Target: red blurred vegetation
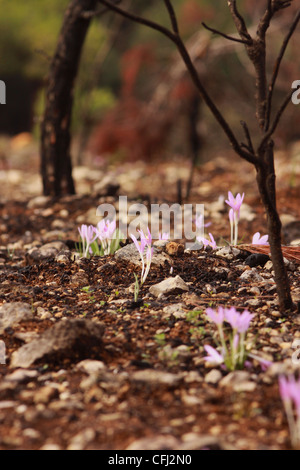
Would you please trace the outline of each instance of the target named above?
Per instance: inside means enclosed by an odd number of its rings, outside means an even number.
[[[141,159],[149,160],[160,156],[170,130],[176,120],[174,109],[177,103],[181,104],[191,99],[195,92],[190,79],[184,79],[174,85],[173,89],[168,89],[170,106],[162,109],[150,100],[149,102],[143,101],[135,96],[137,81],[142,70],[147,66],[149,70],[156,63],[153,51],[146,45],[138,45],[125,52],[121,60],[122,92],[117,105],[109,112],[105,116],[100,124],[96,127],[91,140],[91,150],[99,155],[119,154],[127,160],[134,161]]]

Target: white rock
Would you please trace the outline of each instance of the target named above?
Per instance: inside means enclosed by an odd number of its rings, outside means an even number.
[[[164,295],[179,291],[180,292],[185,292],[189,290],[189,286],[185,283],[181,277],[177,275],[177,276],[165,279],[165,280],[161,282],[150,287],[149,292],[153,295],[157,297],[161,294]]]
[[[217,369],[213,369],[205,375],[204,381],[207,383],[215,384],[219,382],[222,378],[222,373]]]

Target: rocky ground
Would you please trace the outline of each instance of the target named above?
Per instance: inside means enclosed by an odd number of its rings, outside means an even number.
[[[78,240],[78,226],[83,223],[96,223],[95,209],[103,202],[118,203],[118,195],[128,195],[131,202],[175,202],[177,177],[188,178],[188,166],[170,162],[161,165],[129,164],[119,168],[75,168],[78,195],[65,197],[58,201],[39,196],[39,181],[33,170],[6,168],[1,169],[0,232],[0,337],[6,349],[6,362],[0,365],[0,449],[140,449],[202,450],[208,449],[290,449],[290,442],[287,422],[278,390],[278,374],[299,371],[299,361],[292,361],[295,340],[300,338],[300,313],[286,316],[279,312],[271,262],[261,257],[249,264],[249,250],[228,248],[211,251],[186,251],[180,242],[157,244],[150,272],[137,303],[133,301],[132,285],[135,273],[140,274],[140,264],[133,244],[126,244],[116,255],[86,259],[77,257],[75,245]],[[228,191],[246,193],[241,215],[240,232],[243,242],[248,244],[256,230],[266,233],[264,216],[251,169],[242,162],[233,166],[228,159],[218,158],[196,171],[190,202],[205,203],[206,220],[212,223],[210,229],[221,247],[229,239],[228,208],[224,202]],[[241,311],[246,308],[254,314],[248,337],[252,353],[274,363],[265,370],[256,359],[244,370],[229,372],[219,367],[208,366],[204,359],[204,344],[215,346],[216,328],[205,315],[205,308],[219,305],[234,306]],[[288,155],[278,155],[278,204],[284,226],[283,233],[285,245],[297,245],[299,241],[299,172],[299,145]],[[300,302],[300,265],[298,260],[288,258],[287,266],[294,302]]]

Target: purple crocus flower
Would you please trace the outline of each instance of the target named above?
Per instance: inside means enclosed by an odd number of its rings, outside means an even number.
[[[97,224],[98,236],[101,241],[104,240],[108,240],[113,238],[114,233],[116,229],[116,221],[114,220],[112,221],[103,219]]]
[[[268,235],[260,236],[260,232],[256,232],[253,236],[252,240],[252,244],[255,245],[269,245],[268,240]]]
[[[130,236],[132,239],[140,255],[142,263],[141,282],[142,285],[145,281],[149,272],[152,260],[153,253],[153,249],[151,245],[152,243],[152,236],[150,231],[148,227],[147,231],[148,233],[148,237],[144,234],[143,230],[137,230],[140,234],[140,241],[137,240],[135,236],[131,234]],[[145,263],[144,254],[145,250],[146,246],[147,247],[146,256],[146,266]]]
[[[159,232],[159,240],[169,240],[170,236],[169,233],[165,233],[167,232],[163,233]]]
[[[222,355],[214,348],[209,345],[204,345],[204,348],[208,354],[208,356],[206,356],[203,358],[209,362],[209,363],[214,364],[222,364],[224,363],[224,359]]]
[[[106,255],[110,254],[110,249],[112,240],[114,237],[116,230],[116,220],[111,220],[113,221],[102,219],[97,225],[97,235],[101,243],[103,250]]]
[[[94,242],[97,237],[97,232],[94,226],[90,225],[88,226],[84,224],[82,224],[78,229],[81,238],[83,255],[85,257],[87,257],[90,249],[90,245]]]
[[[217,245],[212,234],[210,232],[209,234],[210,240],[201,237],[197,237],[197,239],[200,243],[201,241],[206,249],[207,246],[210,246],[214,251],[217,247]]]
[[[242,204],[244,197],[244,192],[241,197],[240,193],[239,192],[235,198],[232,193],[229,190],[228,195],[228,200],[225,201],[233,210],[237,215],[239,219],[240,212],[240,208]]]
[[[231,309],[225,309],[225,318],[227,322],[231,325],[231,327],[239,333],[245,333],[249,327],[250,323],[250,322],[254,316],[253,314],[250,314],[250,312],[246,310],[241,314],[233,307],[229,308]]]
[[[223,307],[219,306],[218,311],[216,311],[210,308],[207,308],[206,311],[207,316],[217,325],[222,325],[223,321],[224,323],[225,315],[225,311]]]
[[[231,244],[236,245],[237,245],[238,239],[238,224],[240,216],[240,208],[242,204],[244,197],[244,192],[242,196],[238,193],[235,199],[233,195],[229,190],[228,195],[228,200],[225,201],[231,208],[229,212],[229,216],[231,231]]]

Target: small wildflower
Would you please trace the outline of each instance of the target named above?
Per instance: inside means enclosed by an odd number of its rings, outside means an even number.
[[[229,218],[231,230],[231,244],[233,245],[237,245],[238,239],[238,224],[240,216],[240,208],[243,202],[244,196],[244,192],[241,196],[239,192],[235,198],[234,198],[233,194],[229,191],[228,194],[228,200],[224,201],[232,208],[229,211]]]
[[[222,355],[214,348],[209,345],[204,345],[204,348],[208,354],[208,356],[205,356],[204,359],[208,362],[213,365],[219,365],[224,363],[224,359]]]
[[[210,232],[209,234],[210,240],[201,237],[197,237],[197,239],[200,243],[201,241],[206,249],[207,246],[210,246],[214,251],[217,247],[217,245],[212,234]]]
[[[256,232],[253,236],[252,240],[252,244],[255,245],[269,245],[268,240],[268,235],[260,236],[260,232]]]
[[[281,398],[283,402],[288,421],[292,445],[294,448],[298,448],[300,444],[300,379],[296,380],[294,376],[285,377],[280,375],[279,380],[279,390]]]

